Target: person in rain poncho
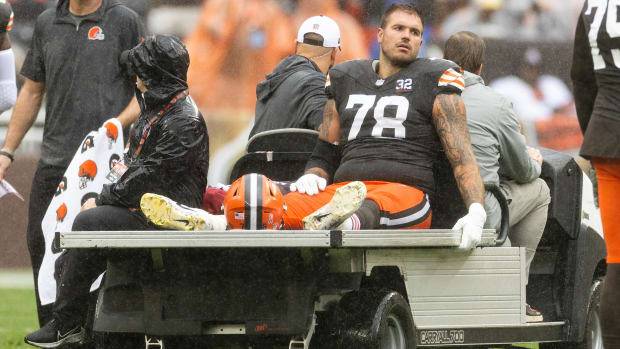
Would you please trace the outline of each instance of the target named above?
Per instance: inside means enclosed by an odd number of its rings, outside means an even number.
[[[157,35],[148,39],[121,55],[121,64],[137,76],[136,93],[141,111],[130,137],[130,145],[123,162],[116,165],[108,176],[119,177],[116,182],[105,186],[98,196],[85,202],[73,225],[73,231],[152,230],[158,229],[146,220],[139,208],[142,194],[149,192],[168,196],[183,204],[196,207],[200,206],[207,181],[209,148],[208,143],[209,139],[205,122],[188,92],[186,73],[189,66],[189,56],[185,47],[177,37],[165,35]],[[75,249],[66,251],[57,261],[56,268],[58,288],[53,310],[53,319],[37,331],[25,337],[25,341],[31,345],[50,348],[80,341],[84,338],[83,324],[87,311],[90,285],[105,270],[108,253],[99,250]]]

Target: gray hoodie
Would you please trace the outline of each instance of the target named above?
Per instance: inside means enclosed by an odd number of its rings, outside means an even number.
[[[270,130],[286,128],[303,128],[316,130],[322,121],[323,109],[327,99],[324,89],[326,77],[315,63],[306,57],[298,55],[293,55],[287,57],[280,62],[273,72],[267,75],[265,80],[259,83],[256,88],[257,98],[255,109],[255,123],[249,137],[257,133]]]
[[[472,146],[478,162],[484,184],[494,184],[499,186],[500,178],[513,180],[519,183],[528,183],[539,177],[541,170],[540,165],[528,155],[524,136],[520,132],[520,126],[516,115],[513,110],[511,102],[505,97],[485,85],[483,79],[479,76],[466,71],[464,73],[466,88],[462,94],[462,98],[466,108],[468,128],[471,136]],[[491,194],[487,192],[485,200],[485,207],[488,217],[486,227],[496,228],[499,224],[500,216],[499,204]]]

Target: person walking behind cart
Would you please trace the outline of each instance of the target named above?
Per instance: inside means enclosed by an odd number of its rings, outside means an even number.
[[[130,145],[124,160],[124,166],[116,165],[109,175],[119,177],[117,183],[106,185],[96,198],[87,200],[74,222],[72,230],[79,231],[151,230],[158,228],[148,222],[140,210],[140,199],[143,193],[150,192],[168,196],[182,204],[195,207],[200,206],[207,181],[209,150],[209,139],[205,122],[195,103],[189,94],[186,75],[189,64],[189,56],[185,47],[177,37],[157,34],[120,56],[128,69],[137,75],[136,96],[140,105],[141,112],[130,137]],[[38,347],[52,348],[81,341],[84,336],[83,324],[87,312],[90,285],[106,269],[107,253],[100,250],[75,249],[64,252],[56,263],[57,285],[57,298],[53,308],[53,319],[37,331],[25,337],[25,342]]]
[[[484,183],[497,185],[507,197],[510,221],[509,238],[512,246],[522,246],[526,248],[526,274],[529,278],[529,269],[545,226],[550,198],[550,191],[545,181],[540,178],[542,157],[539,151],[526,145],[524,136],[520,132],[520,126],[510,101],[505,97],[486,86],[480,75],[482,70],[485,53],[485,42],[473,32],[463,31],[451,36],[445,43],[444,58],[453,61],[463,69],[466,87],[462,94],[467,114],[467,122],[473,148]],[[485,209],[487,213],[485,228],[500,229],[501,213],[498,200],[488,191],[485,196]],[[527,303],[526,308],[526,318],[528,322],[543,321],[543,315]]]
[[[607,267],[604,285],[602,290],[600,307],[602,335],[605,349],[620,349],[620,206],[617,201],[620,194],[620,144],[617,140],[620,136],[620,57],[619,24],[617,20],[617,2],[607,0],[597,1],[587,0],[578,20],[574,43],[574,53],[571,74],[574,88],[575,104],[579,121],[584,137],[580,155],[591,160],[596,171],[600,209],[607,252]]]

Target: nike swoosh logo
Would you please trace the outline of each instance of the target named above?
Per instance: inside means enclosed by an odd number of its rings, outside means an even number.
[[[330,213],[325,213],[327,214],[317,215],[316,218],[319,222],[320,221],[324,218],[328,216],[329,214]]]
[[[190,220],[183,219],[175,219],[173,220],[177,222],[181,222],[187,224],[191,223],[188,221]]]
[[[80,327],[75,327],[63,335],[63,333],[62,335],[59,329],[57,333],[58,335],[58,339],[61,340],[70,335],[74,334],[79,328]]]

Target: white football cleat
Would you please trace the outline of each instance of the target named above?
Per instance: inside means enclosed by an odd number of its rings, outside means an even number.
[[[337,189],[330,202],[302,219],[304,230],[328,230],[336,227],[358,210],[364,201],[366,194],[366,188],[363,182],[355,181],[347,184]]]
[[[213,215],[203,210],[197,208],[193,208],[177,203],[166,197],[157,194],[147,193],[142,196],[140,206],[143,213],[153,224],[164,228],[189,231],[192,230],[226,230],[226,218],[222,215]]]

